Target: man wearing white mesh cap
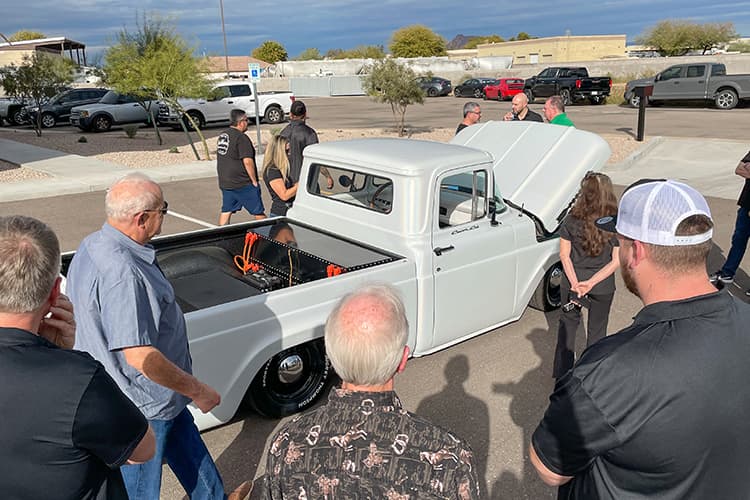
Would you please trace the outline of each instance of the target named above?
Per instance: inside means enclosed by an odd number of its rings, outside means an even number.
[[[558,381],[544,417],[534,433],[530,449],[531,460],[544,482],[561,487],[558,498],[658,498],[663,499],[750,498],[750,486],[745,473],[750,457],[750,393],[746,385],[750,377],[750,307],[725,292],[717,292],[708,279],[705,262],[711,246],[712,222],[709,208],[704,198],[690,186],[670,180],[642,180],[627,188],[620,201],[618,215],[597,220],[599,228],[618,233],[621,269],[627,288],[641,299],[645,307],[636,315],[631,326],[605,338],[587,349],[571,371]]]

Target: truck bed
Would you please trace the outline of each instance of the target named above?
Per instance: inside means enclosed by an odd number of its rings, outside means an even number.
[[[174,287],[176,299],[185,312],[193,311],[330,277],[394,261],[400,257],[316,229],[287,219],[275,219],[270,221],[248,223],[229,227],[168,237],[155,241],[159,266]]]

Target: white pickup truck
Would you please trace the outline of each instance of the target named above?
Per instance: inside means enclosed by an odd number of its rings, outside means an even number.
[[[160,267],[173,285],[176,299],[185,313],[195,376],[220,391],[222,403],[206,415],[193,408],[198,427],[205,429],[231,420],[244,398],[259,412],[268,416],[288,415],[310,406],[324,390],[332,374],[322,340],[325,320],[339,298],[367,283],[388,283],[398,288],[406,306],[410,328],[408,344],[414,357],[431,353],[519,319],[528,304],[546,311],[559,306],[561,272],[557,229],[587,171],[601,169],[611,153],[608,144],[597,135],[570,127],[524,122],[491,122],[466,128],[449,143],[400,139],[371,139],[322,143],[306,148],[303,169],[307,180],[288,216],[157,238],[154,242]],[[331,191],[317,184],[322,167],[337,181]],[[72,256],[64,256],[64,271]]]
[[[249,117],[255,118],[255,97],[251,83],[236,81],[217,82],[208,99],[179,99],[178,102],[186,114],[190,115],[200,129],[209,124],[225,123],[229,121],[230,112],[234,109],[243,109]],[[294,101],[294,95],[290,92],[258,92],[258,107],[261,118],[268,123],[276,124],[282,122],[291,109],[291,105]],[[180,120],[184,119],[183,114],[163,103],[159,107],[158,122],[162,124],[174,127],[180,127]],[[185,124],[190,127],[190,121],[185,119]]]

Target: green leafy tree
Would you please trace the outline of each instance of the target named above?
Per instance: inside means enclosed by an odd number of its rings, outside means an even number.
[[[407,58],[416,57],[426,57],[446,55],[446,42],[444,38],[434,32],[429,28],[423,25],[413,25],[397,29],[393,34],[389,48],[394,57],[403,57]]]
[[[536,39],[539,37],[529,35],[527,32],[519,32],[518,34],[508,39],[508,41],[520,41],[525,40]]]
[[[408,106],[415,103],[424,104],[424,93],[416,81],[416,75],[411,69],[388,58],[374,62],[370,72],[363,80],[363,86],[367,94],[371,96],[378,103],[388,103],[391,107],[399,136],[404,136],[404,128],[405,114]]]
[[[674,56],[683,55],[693,50],[701,50],[705,52],[720,44],[727,43],[736,37],[732,23],[714,23],[698,24],[690,21],[680,20],[665,20],[658,23],[636,39],[637,43],[653,48],[665,56]]]
[[[354,59],[381,59],[386,56],[384,47],[381,45],[360,45],[346,52],[346,57]]]
[[[111,46],[105,54],[105,70],[107,84],[118,92],[135,96],[145,108],[145,102],[157,97],[183,116],[197,132],[202,142],[206,158],[210,159],[209,149],[199,126],[191,116],[187,114],[178,99],[208,97],[212,86],[207,76],[207,65],[205,60],[195,57],[192,49],[186,42],[161,20],[154,20],[144,17],[144,21],[133,34],[124,29],[118,36],[118,42]],[[158,127],[154,124],[157,135],[161,143]],[[194,148],[197,160],[200,158]],[[192,140],[185,130],[192,145]]]
[[[323,57],[317,48],[307,48],[300,53],[295,59],[299,61],[312,60],[318,60],[323,59]]]
[[[484,37],[480,36],[478,37],[474,37],[465,44],[464,49],[475,49],[480,44],[497,43],[501,43],[506,41],[498,35],[494,34]]]
[[[335,49],[330,49],[326,52],[325,57],[327,59],[342,59],[346,58],[346,53],[343,49],[339,48],[333,48]]]
[[[46,100],[61,91],[63,87],[72,82],[75,64],[68,59],[35,51],[32,56],[24,56],[21,64],[17,66],[13,64],[0,69],[0,84],[4,89],[6,94],[14,98],[25,102],[39,109]],[[41,113],[37,112],[33,125],[37,136],[42,136]]]
[[[270,64],[274,64],[279,61],[286,61],[288,57],[288,54],[285,48],[279,42],[272,40],[267,40],[253,50],[250,56]]]
[[[31,40],[47,38],[45,34],[37,31],[29,30],[20,30],[9,36],[9,41],[14,42]]]

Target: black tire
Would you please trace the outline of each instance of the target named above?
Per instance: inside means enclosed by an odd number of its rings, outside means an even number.
[[[429,89],[428,87],[426,94],[430,97],[436,97],[438,94],[437,88],[431,87]]]
[[[563,105],[567,106],[573,103],[571,94],[569,90],[570,89],[561,89],[559,93],[560,96],[563,102]]]
[[[44,128],[49,128],[54,127],[56,123],[56,119],[54,115],[52,113],[46,112],[42,114],[41,119],[41,126]]]
[[[461,97],[461,93],[460,89],[454,89],[453,94],[454,92],[454,97]]]
[[[535,309],[546,312],[559,308],[561,304],[561,297],[560,286],[563,276],[563,271],[561,263],[557,262],[548,269],[531,298],[529,305]]]
[[[636,108],[638,108],[640,104],[640,100],[641,98],[636,94],[634,92],[628,100],[628,103],[631,107]]]
[[[528,89],[524,90],[524,94],[525,94],[527,98],[529,103],[534,103],[535,97],[532,90],[531,89]]]
[[[311,406],[325,391],[332,378],[333,371],[326,355],[323,340],[319,339],[282,351],[265,363],[250,385],[246,400],[257,413],[270,418],[279,418],[302,411]],[[285,361],[287,365],[287,376],[295,379],[287,381],[282,380],[281,369]]]
[[[719,109],[728,110],[732,109],[736,107],[738,103],[738,96],[736,92],[732,89],[723,89],[718,91],[715,97],[715,106]]]
[[[203,116],[199,111],[192,110],[187,112],[187,113],[197,125],[198,129],[203,129],[205,124]],[[183,118],[186,127],[189,130],[195,130],[190,120],[186,117]]]
[[[95,132],[105,132],[110,130],[112,125],[112,121],[110,117],[103,114],[101,114],[94,117],[91,122],[91,126]]]
[[[18,126],[22,125],[28,121],[28,116],[21,106],[9,109],[9,114],[7,120],[9,124]]]
[[[476,88],[473,93],[474,97],[478,99],[484,95],[484,93],[482,89]]]
[[[274,124],[281,123],[284,119],[284,112],[280,107],[276,106],[271,106],[266,109],[264,119],[267,123]]]

